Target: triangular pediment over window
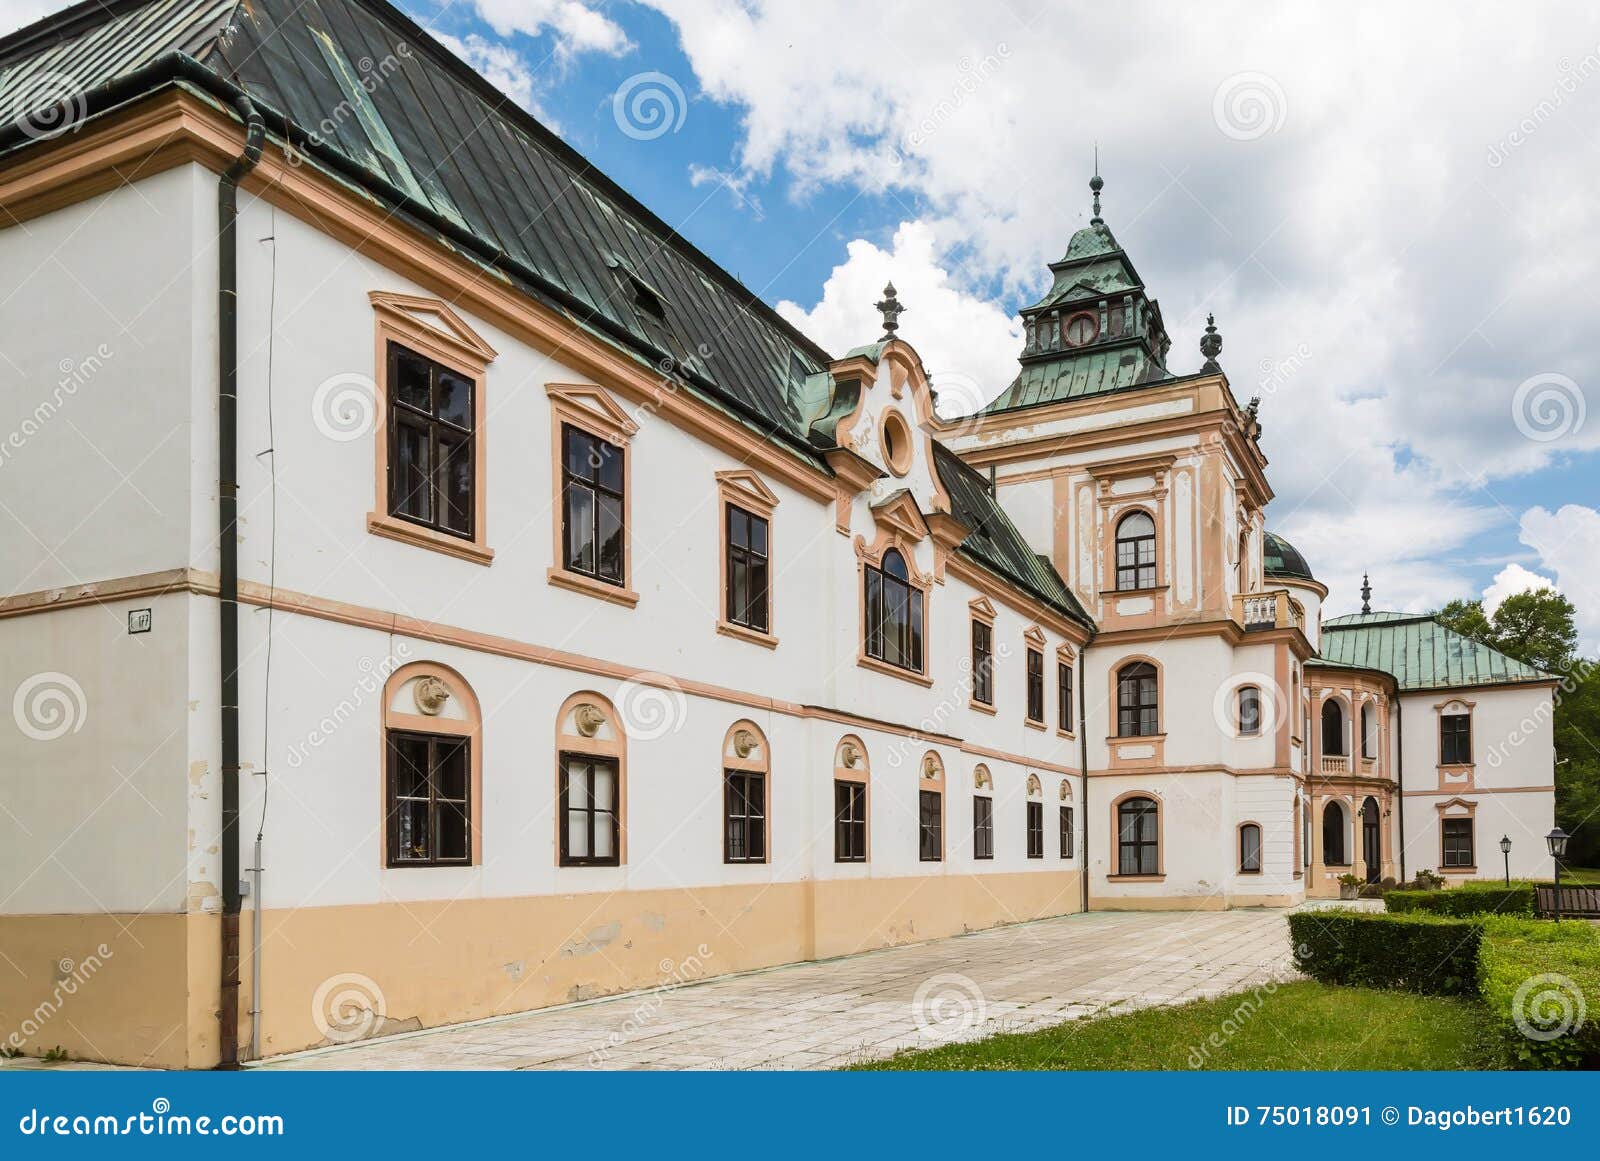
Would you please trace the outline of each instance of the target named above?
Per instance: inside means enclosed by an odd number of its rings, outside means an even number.
[[[469,363],[486,364],[496,358],[497,352],[447,304],[440,300],[391,292],[369,292],[369,300],[376,311],[417,328],[422,328],[435,341],[453,349]]]

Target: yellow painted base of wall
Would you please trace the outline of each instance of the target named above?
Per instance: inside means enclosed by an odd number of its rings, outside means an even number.
[[[1254,907],[1289,907],[1301,901],[1299,895],[1279,895],[1142,896],[1091,896],[1090,911],[1218,911]]]
[[[844,880],[572,895],[359,905],[265,911],[263,919],[263,1057],[352,1039],[444,1025],[798,961],[833,957],[1079,911],[1082,894],[1076,871]],[[111,954],[21,1045],[32,1056],[60,1044],[75,1059],[175,1068],[209,1068],[217,1062],[219,918],[200,914],[157,916],[45,916],[0,918],[0,943],[28,974],[0,973],[0,1036],[17,1027],[51,994],[61,959],[79,960],[103,944]],[[241,1052],[249,1044],[249,913],[244,918]]]

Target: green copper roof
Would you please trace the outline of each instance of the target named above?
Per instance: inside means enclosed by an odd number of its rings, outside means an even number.
[[[1103,222],[1098,222],[1075,232],[1061,261],[1065,263],[1081,259],[1120,252],[1121,248],[1107,225]]]
[[[1142,347],[1121,347],[1107,350],[1087,350],[1069,358],[1024,364],[1016,379],[983,410],[990,413],[1097,395],[1167,380],[1169,376]]]
[[[1008,580],[1060,612],[1091,629],[1093,623],[1049,561],[1035,553],[990,492],[987,480],[942,444],[934,442],[934,463],[940,480],[951,497],[953,517],[971,530],[957,550],[978,564]]]
[[[1284,539],[1269,531],[1263,534],[1263,568],[1265,576],[1297,579],[1315,579],[1303,555]]]
[[[1428,615],[1383,612],[1343,616],[1324,622],[1320,653],[1329,661],[1380,670],[1394,675],[1402,691],[1442,689],[1553,680],[1547,674],[1443,626]]]

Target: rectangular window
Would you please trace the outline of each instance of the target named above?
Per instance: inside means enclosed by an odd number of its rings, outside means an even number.
[[[471,861],[470,820],[470,740],[453,736],[389,731],[388,791],[388,867],[417,866],[469,865]]]
[[[387,345],[388,461],[388,514],[449,534],[470,539],[475,529],[475,431],[474,381],[391,340]]]
[[[1075,713],[1073,702],[1073,667],[1065,662],[1058,662],[1058,727],[1061,731],[1070,733],[1074,731]]]
[[[1043,656],[1039,650],[1029,649],[1026,656],[1027,674],[1027,716],[1030,721],[1043,722],[1045,713],[1044,700]]]
[[[993,705],[994,699],[992,676],[993,664],[992,637],[992,627],[985,622],[974,620],[971,625],[973,685],[973,700],[985,705]]]
[[[1447,868],[1464,868],[1475,867],[1473,820],[1469,818],[1459,819],[1442,819],[1443,848],[1442,865]]]
[[[726,507],[726,596],[728,621],[764,633],[769,630],[769,599],[768,520],[729,503]]]
[[[867,861],[867,789],[864,783],[835,780],[835,862]]]
[[[725,770],[725,863],[765,863],[766,857],[765,775],[760,772]]]
[[[985,796],[974,796],[974,859],[991,860],[994,855],[992,798]]]
[[[1026,805],[1027,838],[1026,843],[1027,859],[1042,859],[1044,854],[1043,825],[1043,802],[1029,801]]]
[[[583,430],[564,423],[562,430],[562,495],[563,567],[570,571],[621,587],[625,582],[624,473],[624,450]]]
[[[620,860],[618,767],[614,761],[586,755],[562,754],[561,759],[560,802],[561,832],[560,865],[565,866],[616,866]]]
[[[942,861],[942,795],[939,791],[920,790],[919,795],[919,861]]]
[[[1441,764],[1468,764],[1472,763],[1470,728],[1471,717],[1467,714],[1445,714],[1440,717],[1440,740]]]
[[[1059,811],[1059,828],[1060,858],[1065,859],[1070,859],[1074,857],[1074,841],[1073,808],[1069,806],[1060,806]]]
[[[919,673],[923,670],[923,623],[924,595],[922,590],[910,584],[904,559],[897,550],[891,549],[884,554],[883,568],[867,565],[863,573],[866,629],[865,650],[868,656],[893,666]]]

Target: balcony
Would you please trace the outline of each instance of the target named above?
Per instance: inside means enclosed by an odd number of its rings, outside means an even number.
[[[1348,756],[1342,755],[1321,755],[1320,769],[1323,776],[1350,774],[1350,760]]]
[[[1305,615],[1303,606],[1286,590],[1279,589],[1260,592],[1235,594],[1233,598],[1233,619],[1248,632],[1278,628],[1294,628],[1305,629]]]

